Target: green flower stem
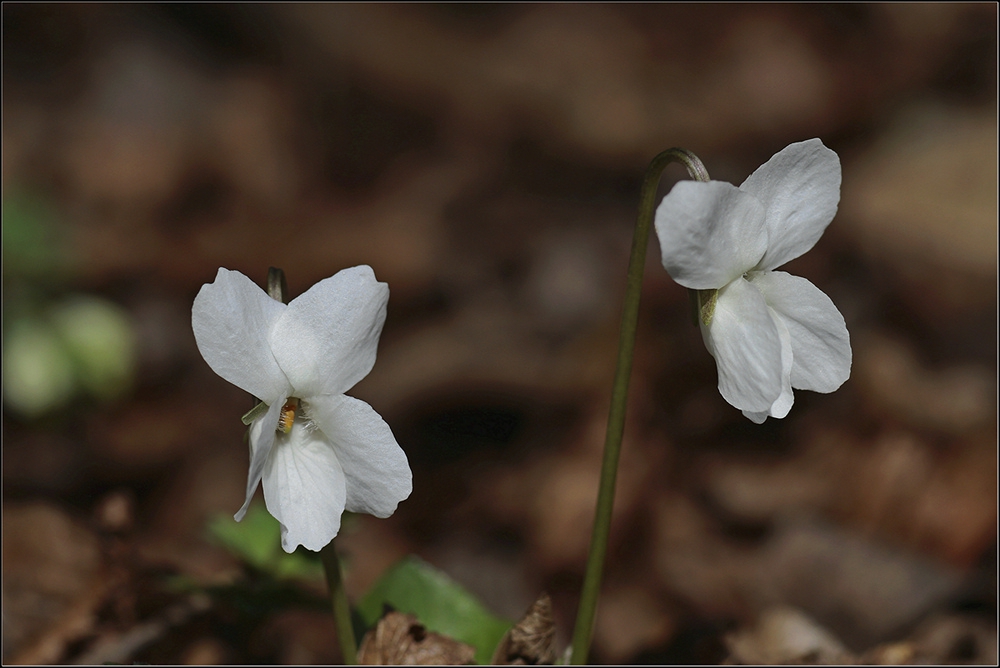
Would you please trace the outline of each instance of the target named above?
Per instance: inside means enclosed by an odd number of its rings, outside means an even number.
[[[679,162],[686,166],[691,177],[699,181],[709,181],[708,173],[698,158],[685,149],[673,148],[659,154],[651,161],[642,186],[639,209],[630,257],[621,326],[617,365],[612,394],[592,537],[573,638],[570,663],[577,665],[586,663],[590,647],[610,528],[618,464],[624,428],[629,379],[632,365],[645,260],[659,179],[664,168],[671,162]]]
[[[357,665],[357,644],[352,623],[350,605],[344,588],[340,561],[335,549],[333,540],[320,551],[321,558],[326,576],[340,645],[345,665]],[[282,269],[270,267],[268,271],[267,284],[267,292],[270,297],[284,304],[288,303],[288,289],[285,275]],[[268,408],[263,403],[259,403],[244,418],[244,424],[251,414]]]
[[[340,562],[334,546],[333,540],[319,551],[326,575],[343,659],[345,665],[357,665],[357,644],[352,623],[350,607],[344,587]]]
[[[267,284],[267,293],[274,299],[284,304],[288,304],[288,289],[285,274],[281,268],[270,267],[268,271]]]

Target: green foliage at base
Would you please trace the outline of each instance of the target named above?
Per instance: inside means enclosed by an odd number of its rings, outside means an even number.
[[[357,612],[367,627],[372,627],[382,615],[386,605],[398,611],[416,616],[430,630],[476,647],[476,661],[480,664],[489,664],[493,652],[505,632],[512,626],[513,622],[494,616],[471,594],[445,574],[412,554],[402,560],[386,572],[357,605]]]
[[[286,553],[281,547],[279,522],[271,516],[262,504],[252,503],[241,523],[235,522],[231,516],[221,515],[212,519],[207,527],[211,538],[252,567],[280,579],[318,580],[324,577],[322,565],[317,554],[300,549],[290,554]]]

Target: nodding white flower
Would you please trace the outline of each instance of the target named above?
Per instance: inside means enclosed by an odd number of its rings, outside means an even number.
[[[774,269],[812,249],[835,215],[840,197],[841,171],[839,157],[817,138],[789,145],[756,170],[740,187],[724,182],[679,181],[658,207],[655,218],[664,266],[678,284],[698,291],[700,328],[707,348],[717,362],[720,394],[754,423],[762,423],[768,417],[785,418],[794,402],[793,388],[827,393],[836,390],[850,375],[852,352],[844,318],[830,299],[807,280]]]
[[[242,273],[220,268],[214,283],[203,285],[193,304],[192,323],[198,348],[209,366],[220,376],[265,402],[250,429],[250,467],[245,502],[234,519],[241,520],[261,479],[268,511],[281,523],[282,548],[291,553],[299,544],[318,552],[338,534],[344,509],[387,518],[412,491],[412,476],[406,457],[386,423],[367,403],[343,394],[371,371],[386,314],[389,286],[377,281],[370,266],[356,266],[321,281],[286,305],[273,299]]]

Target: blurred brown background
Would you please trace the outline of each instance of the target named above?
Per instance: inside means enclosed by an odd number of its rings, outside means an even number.
[[[3,4],[4,387],[3,452],[3,658],[5,662],[329,663],[338,657],[328,614],[290,605],[247,625],[230,609],[173,594],[161,584],[166,573],[214,584],[242,577],[237,560],[205,539],[206,520],[241,506],[248,462],[239,421],[250,399],[211,372],[197,352],[189,323],[193,296],[224,265],[263,283],[269,265],[285,269],[293,296],[348,265],[370,264],[392,292],[376,369],[351,392],[383,414],[412,462],[415,492],[388,521],[362,517],[337,540],[350,559],[348,590],[357,597],[397,558],[415,552],[461,581],[497,613],[516,619],[543,588],[553,595],[562,643],[571,635],[593,512],[629,245],[642,173],[653,155],[673,145],[693,150],[716,179],[738,183],[786,144],[818,136],[841,156],[844,178],[839,214],[815,249],[786,266],[828,293],[847,319],[854,351],[852,378],[832,396],[798,392],[790,417],[754,426],[719,396],[714,363],[688,319],[687,297],[660,266],[658,243],[650,246],[611,548],[592,659],[601,662],[933,661],[996,662],[997,420],[997,6],[992,3],[821,5],[41,5]],[[62,369],[53,319],[82,297],[117,316],[92,376]],[[811,653],[787,654],[787,635],[811,637]],[[664,174],[662,194],[684,173],[674,166]]]

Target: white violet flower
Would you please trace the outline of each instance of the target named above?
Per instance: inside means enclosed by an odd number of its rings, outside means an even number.
[[[265,402],[250,429],[251,459],[245,503],[234,518],[241,521],[261,479],[267,509],[281,524],[282,548],[290,553],[299,545],[318,552],[338,534],[344,509],[388,518],[412,490],[412,476],[406,457],[386,423],[367,403],[343,394],[370,372],[386,315],[389,287],[377,281],[370,266],[356,266],[321,281],[286,305],[274,299],[243,274],[220,267],[215,281],[202,287],[193,304],[192,324],[198,348],[209,366],[220,376]]]
[[[793,403],[793,388],[829,393],[841,386],[850,375],[852,352],[844,318],[830,299],[809,281],[774,269],[813,248],[836,213],[840,197],[841,171],[839,157],[817,138],[789,145],[756,170],[739,188],[724,182],[679,181],[658,207],[655,218],[664,266],[678,284],[699,291],[699,322],[705,344],[717,363],[721,396],[757,424],[769,417],[785,418]]]

